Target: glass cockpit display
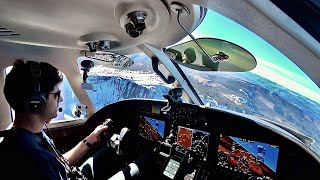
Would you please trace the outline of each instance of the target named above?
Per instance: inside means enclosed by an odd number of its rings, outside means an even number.
[[[177,144],[187,149],[188,149],[201,159],[204,160],[206,160],[208,148],[209,140],[209,135],[211,135],[207,132],[193,129],[180,126],[178,127],[177,140]]]
[[[220,137],[218,149],[218,166],[229,169],[232,171],[239,172],[249,176],[250,177],[257,177],[263,179],[274,179],[276,171],[279,151],[279,147],[265,143],[243,139],[225,135],[221,135]]]
[[[162,140],[164,137],[165,122],[160,120],[148,117],[140,116],[139,129],[139,135],[147,139],[152,140]]]

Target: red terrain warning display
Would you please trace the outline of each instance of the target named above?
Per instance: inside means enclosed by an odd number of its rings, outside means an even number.
[[[184,146],[186,148],[190,148],[192,144],[192,130],[184,127],[179,127],[178,132],[177,140],[178,144]]]

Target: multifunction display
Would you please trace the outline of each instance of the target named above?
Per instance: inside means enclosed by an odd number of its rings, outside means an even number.
[[[180,126],[178,127],[177,140],[177,144],[189,150],[202,160],[206,160],[208,148],[209,140],[209,135],[211,135],[207,132],[193,129]]]
[[[139,129],[139,134],[140,136],[150,140],[161,140],[164,138],[164,134],[165,122],[160,120],[142,116],[140,116]]]
[[[218,149],[218,166],[220,166],[231,171],[239,172],[249,177],[253,177],[270,180],[274,179],[276,171],[279,151],[279,147],[274,145],[269,144],[230,136],[222,135],[220,137]]]

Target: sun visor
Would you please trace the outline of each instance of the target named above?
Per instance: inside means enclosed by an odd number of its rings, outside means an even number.
[[[245,49],[233,43],[224,40],[213,38],[198,38],[197,40],[200,45],[207,51],[209,56],[206,55],[197,44],[193,40],[176,45],[165,50],[166,55],[173,61],[179,64],[189,68],[201,71],[213,71],[236,72],[242,72],[249,71],[255,68],[257,64],[255,57],[249,52]]]

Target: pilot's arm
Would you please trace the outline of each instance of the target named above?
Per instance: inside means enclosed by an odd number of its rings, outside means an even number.
[[[108,126],[106,125],[100,125],[96,127],[95,130],[82,141],[80,142],[73,148],[69,151],[62,155],[68,160],[68,161],[70,165],[74,165],[90,148],[92,145],[100,140],[100,135],[103,131],[107,130]]]

